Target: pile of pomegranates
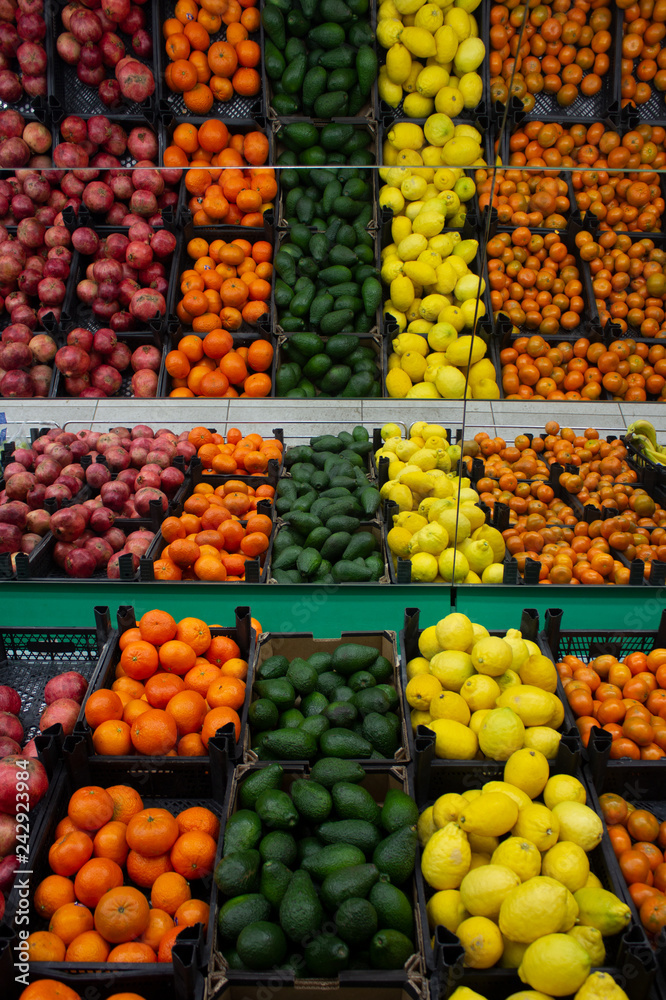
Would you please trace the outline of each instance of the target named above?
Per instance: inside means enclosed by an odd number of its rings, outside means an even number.
[[[52,136],[50,130],[43,124],[38,121],[29,121],[18,111],[11,109],[0,110],[0,168],[19,168],[29,165],[35,167],[47,167],[51,165]],[[2,25],[4,22],[0,21],[0,38]]]
[[[43,44],[46,33],[43,0],[0,0],[0,100],[9,104],[20,103],[25,96],[31,98],[47,95],[47,54]]]
[[[153,398],[157,395],[158,377],[162,356],[160,349],[152,343],[142,343],[132,349],[128,342],[128,338],[119,340],[112,328],[101,328],[95,332],[82,328],[76,328],[67,333],[67,343],[56,352],[55,365],[64,377],[64,395],[82,398],[104,398],[118,394],[122,388],[124,379],[131,378],[129,389],[132,395],[139,398]]]

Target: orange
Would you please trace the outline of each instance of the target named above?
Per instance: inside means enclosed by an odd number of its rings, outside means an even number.
[[[198,8],[195,0],[177,0],[176,6],[174,12],[175,18],[182,23],[181,24],[186,25],[188,21],[195,20],[198,12]]]
[[[28,962],[34,962],[38,961],[45,962],[60,962],[65,959],[66,947],[63,941],[54,933],[43,931],[40,931],[29,934],[26,940],[26,944],[28,952]]]
[[[217,816],[210,810],[205,807],[199,806],[195,806],[182,811],[176,818],[179,830],[181,834],[192,831],[199,831],[207,833],[217,841],[220,829],[220,822]]]
[[[174,915],[174,920],[177,927],[189,926],[193,926],[198,923],[208,924],[210,908],[208,904],[198,899],[192,899],[181,904]]]
[[[221,669],[221,675],[228,677],[234,677],[244,681],[247,677],[248,669],[248,664],[246,660],[239,658],[233,658],[225,662]]]
[[[108,943],[116,944],[134,940],[140,937],[147,928],[149,921],[149,907],[147,899],[139,890],[132,887],[125,886],[115,888],[105,893],[95,909],[94,918],[95,928]]]
[[[233,339],[228,331],[220,329],[214,329],[207,334],[203,341],[203,345],[206,355],[214,360],[218,360],[224,357],[233,347]]]
[[[269,148],[268,138],[263,132],[255,131],[246,134],[243,144],[243,154],[247,162],[254,166],[260,166],[264,164],[268,158]]]
[[[207,84],[202,83],[198,81],[192,89],[184,92],[183,97],[183,101],[186,107],[194,114],[200,115],[205,114],[210,110],[213,104],[214,98],[213,92]]]
[[[80,1000],[79,994],[67,985],[52,979],[41,979],[32,982],[21,994],[19,1000]]]
[[[185,686],[183,679],[175,674],[168,672],[159,672],[149,679],[146,685],[146,697],[150,706],[154,708],[165,709],[167,705],[173,696],[184,690]]]
[[[49,851],[49,864],[51,868],[57,875],[68,876],[75,874],[84,863],[89,860],[93,852],[93,841],[84,831],[76,830],[65,834],[52,845]]]
[[[108,954],[107,962],[138,963],[155,963],[157,960],[157,955],[154,949],[144,942],[136,941],[119,944]]]
[[[151,906],[166,911],[169,915],[173,916],[180,905],[191,898],[191,891],[188,883],[184,877],[176,872],[171,872],[159,876],[154,883],[151,890]]]
[[[237,742],[240,737],[240,719],[237,713],[233,709],[226,707],[217,707],[208,712],[205,718],[201,734],[201,738],[204,745],[207,749],[210,738],[216,735],[217,731],[228,723],[233,723]]]
[[[194,571],[197,578],[206,581],[222,581],[226,580],[227,574],[226,570],[220,559],[209,555],[205,555],[200,557],[194,565]]]
[[[127,825],[131,817],[143,809],[143,801],[138,791],[129,785],[119,784],[107,788],[107,792],[114,804],[114,809],[112,820],[121,822]]]
[[[67,948],[65,959],[68,962],[106,962],[110,950],[109,946],[102,936],[95,930],[90,930],[76,936]]]
[[[128,721],[118,720],[108,720],[100,724],[93,732],[92,740],[95,753],[107,756],[127,755],[131,753],[132,747],[130,735],[130,726]],[[138,710],[132,710],[129,714],[135,718],[143,712],[146,703],[135,699],[128,704],[139,706]]]
[[[224,149],[228,144],[230,136],[228,128],[223,122],[218,119],[210,119],[200,126],[198,132],[198,141],[202,149],[212,152],[217,153]],[[208,60],[210,65],[210,57]]]
[[[153,857],[148,857],[132,849],[128,855],[126,865],[128,874],[134,883],[145,888],[150,888],[160,875],[171,872],[173,868],[168,853],[161,854]]]
[[[199,657],[195,663],[195,666],[185,675],[184,680],[185,688],[193,690],[204,696],[212,683],[215,680],[220,676],[220,669],[211,664],[203,658]]]
[[[79,830],[90,831],[95,831],[99,829],[112,819],[114,812],[114,804],[113,800],[106,790],[100,786],[88,785],[76,790],[70,798],[68,806],[68,816]]]
[[[232,77],[238,65],[238,59],[236,50],[234,46],[225,41],[219,41],[213,43],[208,50],[207,57],[210,68],[215,75],[220,77],[227,78]]]
[[[144,680],[154,674],[158,666],[158,654],[154,645],[143,640],[128,644],[122,652],[120,663],[126,675],[136,680]]]
[[[203,52],[207,50],[210,44],[210,37],[207,30],[198,20],[194,21],[188,21],[185,26],[184,33],[193,49]]]
[[[141,682],[123,675],[117,678],[112,685],[112,690],[118,693],[122,697],[125,693],[131,700],[141,698],[144,693],[145,688]]]
[[[143,810],[130,819],[127,830],[127,841],[131,849],[148,857],[157,856],[169,851],[178,837],[178,826],[176,820],[168,810],[154,807]]]
[[[159,653],[159,659],[161,667],[168,672],[174,673],[181,676],[187,673],[194,665],[196,661],[196,654],[193,648],[183,641],[177,640],[170,640],[161,647]]]
[[[175,621],[171,615],[166,612],[157,610],[152,610],[144,613],[138,624],[143,639],[148,642],[158,646],[175,637],[177,626]]]
[[[142,714],[150,708],[150,705],[146,699],[131,699],[125,704],[123,716],[123,721],[130,726]],[[111,723],[104,723],[103,726],[109,726]],[[131,747],[131,740],[128,733],[128,737]]]
[[[198,733],[193,733],[185,736],[179,740],[177,747],[177,754],[182,757],[201,756],[206,756],[206,751]]]
[[[234,677],[223,676],[218,680],[213,682],[206,693],[206,700],[211,708],[215,708],[225,706],[237,710],[242,707],[245,699],[246,687],[244,682]]]
[[[87,723],[94,729],[103,722],[112,719],[121,720],[123,713],[123,704],[117,692],[106,689],[101,689],[92,693],[87,700],[84,713]]]
[[[64,904],[54,913],[49,924],[49,932],[56,935],[68,946],[78,935],[93,928],[93,916],[89,908],[78,902]]]
[[[211,73],[205,53],[199,50],[195,50],[190,53],[189,60],[196,68],[198,82],[207,83],[211,77]],[[207,30],[209,30],[208,26],[204,24]]]
[[[175,540],[169,544],[169,558],[181,569],[185,569],[191,566],[196,560],[200,554],[198,545],[190,539],[184,538]]]
[[[114,861],[107,858],[93,858],[82,866],[76,876],[74,886],[77,899],[83,904],[94,909],[103,894],[110,889],[123,884],[123,873],[121,867]]]
[[[179,737],[194,733],[199,733],[207,712],[206,702],[201,694],[192,690],[180,692],[173,697],[168,704],[166,710],[173,718],[176,724]]]
[[[126,824],[118,821],[111,821],[97,832],[93,841],[95,857],[107,858],[122,866],[125,862],[129,851],[126,840]]]
[[[246,394],[251,397],[258,398],[263,398],[269,395],[271,390],[272,384],[269,376],[262,374],[255,374],[248,377],[244,384],[244,389]]]
[[[201,445],[206,444],[213,443],[213,434],[208,428],[201,426],[197,426],[190,431],[188,435],[188,441],[196,447],[199,448]]]
[[[35,892],[33,901],[36,912],[43,917],[48,919],[61,906],[75,901],[74,883],[69,879],[59,875],[49,875],[41,881]]]
[[[202,378],[200,385],[200,394],[208,398],[222,398],[229,389],[229,380],[225,373],[218,370],[210,372]]]
[[[174,927],[174,921],[171,915],[162,909],[153,907],[150,911],[148,926],[141,936],[140,940],[151,947],[156,952],[160,942],[165,933]],[[158,880],[167,877],[166,875],[158,876]]]
[[[185,617],[179,622],[177,628],[176,639],[189,645],[194,651],[197,657],[201,655],[209,648],[211,641],[211,635],[210,630],[206,623],[201,619],[192,617]]]
[[[273,360],[274,352],[272,344],[268,341],[260,339],[255,341],[250,345],[248,353],[248,363],[250,368],[256,372],[262,372],[267,370],[271,365]]]
[[[180,580],[182,577],[182,570],[178,567],[168,558],[163,557],[153,562],[153,572],[155,580]],[[185,392],[191,396],[194,394],[189,390],[175,390],[171,395]]]
[[[163,962],[170,963],[172,960],[172,951],[173,945],[182,927],[175,926],[165,934],[161,940],[158,951],[158,960],[161,964]]]
[[[172,848],[170,856],[171,862],[175,870],[188,879],[196,879],[203,878],[211,873],[215,864],[216,842],[210,835],[201,831],[188,831],[180,836]]]
[[[165,755],[176,746],[178,737],[176,725],[172,717],[163,710],[157,709],[152,709],[142,714],[133,724],[131,728],[131,738],[134,748],[140,753],[148,755]]]
[[[171,90],[179,93],[192,90],[192,88],[198,85],[198,76],[195,65],[186,58],[179,58],[173,62],[169,68],[169,86]]]
[[[240,656],[240,648],[232,637],[221,635],[217,635],[212,638],[210,646],[206,653],[206,658],[216,666],[220,667],[229,659]]]
[[[138,641],[141,637],[140,630],[136,627],[128,629],[121,634],[119,640],[119,647],[122,651],[129,642]]]
[[[236,51],[240,67],[256,67],[259,63],[261,59],[261,49],[257,42],[250,40],[246,40],[236,44]]]

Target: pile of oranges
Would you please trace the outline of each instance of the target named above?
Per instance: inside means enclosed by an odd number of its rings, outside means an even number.
[[[237,711],[243,706],[248,663],[240,655],[240,648],[233,638],[222,635],[212,636],[209,626],[199,618],[187,617],[177,623],[168,612],[153,610],[144,614],[136,627],[125,631],[120,638],[120,657],[111,689],[101,688],[91,694],[85,705],[85,718],[91,730],[95,752],[107,756],[134,754],[152,756],[205,756],[209,741],[223,725],[233,722],[238,740],[240,733],[240,718]]]
[[[204,475],[222,474],[227,475],[251,475],[260,476],[265,474],[270,459],[275,459],[280,465],[282,461],[283,442],[276,438],[265,439],[258,433],[252,433],[244,437],[241,431],[233,426],[225,436],[201,426],[193,428],[189,433],[187,440],[197,448],[197,456],[201,462]],[[273,498],[272,491],[260,495],[259,499]]]
[[[666,4],[661,0],[617,0],[617,6],[623,10],[623,29],[621,75],[621,92],[622,106],[646,104],[652,95],[652,87],[661,92],[666,91],[666,52],[662,44],[666,31]]]
[[[526,8],[511,2],[492,4],[490,11],[490,36],[491,50],[489,59],[491,99],[505,103],[511,95],[521,98],[526,111],[532,111],[535,105],[535,95],[542,92],[553,95],[561,107],[569,107],[581,93],[586,97],[594,96],[601,90],[602,80],[610,66],[609,51],[612,41],[610,29],[613,18],[609,0],[591,5],[585,0],[559,0],[551,6],[542,4]],[[527,18],[523,32],[522,27],[525,14]]]
[[[611,759],[630,758],[634,760],[658,760],[666,756],[666,649],[657,648],[647,654],[640,651],[630,653],[620,661],[612,654],[599,655],[588,663],[573,655],[565,656],[557,667],[569,705],[577,718],[577,724],[584,746],[588,744],[592,728],[596,726],[611,733],[613,741],[610,752]]]
[[[19,1000],[82,1000],[82,996],[66,984],[52,979],[38,979],[31,982],[20,995]],[[106,1000],[141,1000],[145,999],[139,994],[134,993],[129,995],[125,992],[110,994]]]
[[[631,327],[643,338],[666,339],[666,274],[664,270],[666,263],[666,251],[656,246],[652,239],[646,238],[634,241],[629,235],[612,232],[603,232],[595,238],[589,231],[582,231],[575,236],[581,259],[588,262],[592,276],[592,285],[600,321],[603,327],[611,319],[624,333]]]
[[[600,796],[599,802],[612,846],[633,902],[639,913],[641,923],[651,939],[656,939],[666,924],[666,859],[664,855],[666,848],[666,822],[659,820],[650,810],[629,804],[618,793],[606,793]]]
[[[260,17],[256,0],[177,0],[173,17],[165,20],[162,26],[166,52],[169,62],[165,70],[165,82],[172,92],[182,93],[185,106],[194,114],[201,115],[209,112],[215,101],[228,102],[237,94],[246,98],[257,95],[261,89],[261,76],[257,69],[261,61],[261,49],[259,44],[248,36],[259,31]],[[210,38],[223,30],[223,24],[226,28],[226,40],[212,42]]]
[[[191,882],[211,877],[220,827],[216,814],[202,806],[190,807],[175,815],[167,809],[153,806],[146,808],[139,792],[130,785],[119,784],[106,788],[94,785],[78,788],[69,799],[67,814],[56,827],[55,838],[47,857],[52,873],[41,881],[34,892],[34,912],[47,923],[48,929],[31,932],[25,940],[30,962],[131,963],[170,962],[173,945],[183,928],[200,923],[207,927],[209,904],[192,896]]]
[[[154,577],[158,580],[199,580],[223,582],[241,581],[245,579],[245,562],[262,556],[268,549],[274,524],[270,516],[256,512],[259,501],[263,499],[272,502],[275,489],[266,483],[254,487],[243,481],[231,479],[216,488],[204,481],[196,486],[192,495],[184,502],[184,512],[178,517],[169,517],[161,525],[162,536],[167,543],[159,558],[153,562]],[[266,453],[257,453],[260,464],[267,463]]]
[[[599,399],[604,388],[616,400],[645,401],[649,396],[665,398],[666,376],[666,347],[661,345],[652,346],[629,339],[615,341],[607,346],[602,342],[581,338],[574,343],[560,342],[552,345],[539,335],[516,338],[511,345],[500,352],[503,387],[508,399],[568,399],[579,401]]]
[[[575,330],[579,326],[584,309],[583,288],[576,259],[556,232],[543,235],[532,233],[528,227],[521,226],[508,233],[499,233],[487,243],[487,261],[492,309],[495,316],[501,312],[507,315],[515,326],[537,331],[543,335],[555,335],[562,329],[567,332]]]
[[[510,137],[510,166],[532,168],[538,171],[525,170],[522,181],[531,181],[529,189],[535,192],[527,201],[531,212],[539,211],[546,215],[558,208],[546,196],[556,197],[555,185],[532,181],[542,176],[537,168],[562,166],[572,168],[571,179],[577,206],[583,214],[589,211],[603,230],[648,232],[660,230],[660,220],[665,208],[656,168],[666,165],[666,131],[663,127],[642,124],[622,136],[602,123],[564,125],[559,123],[532,121],[518,128]],[[524,204],[516,197],[521,193],[527,196],[528,191],[511,191],[514,206]],[[509,220],[519,225],[530,224],[520,217]],[[549,172],[551,181],[557,176]]]
[[[232,335],[225,329],[213,329],[203,338],[194,334],[184,336],[179,341],[176,349],[168,353],[165,362],[167,372],[172,376],[172,387],[169,397],[243,398],[262,398],[270,395],[272,384],[271,376],[265,372],[271,367],[275,349],[269,340],[261,339],[253,340],[248,347],[242,346],[235,347]]]
[[[475,176],[480,210],[492,205],[497,211],[499,225],[530,226],[557,229],[565,229],[570,206],[567,181],[550,171],[510,169],[494,171],[486,167],[477,169]]]

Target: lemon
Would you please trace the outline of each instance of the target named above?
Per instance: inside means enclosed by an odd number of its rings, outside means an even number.
[[[511,709],[498,708],[490,710],[484,720],[479,733],[479,746],[485,756],[495,760],[507,760],[511,754],[522,747],[524,736],[524,727],[522,721]]]
[[[561,840],[546,852],[542,860],[542,874],[553,878],[559,881],[568,888],[570,892],[574,893],[585,886],[589,872],[589,863],[586,853],[577,845],[569,841]]]
[[[501,957],[503,949],[502,936],[496,924],[483,916],[466,918],[458,927],[456,933],[465,951],[464,965],[474,968],[486,969],[495,965]]]
[[[628,906],[619,899],[612,893],[602,888],[590,887],[584,887],[574,894],[575,900],[579,908],[578,921],[580,925],[596,927],[604,936],[613,935],[624,929],[631,920],[631,912]]]
[[[566,890],[564,886],[557,887],[555,883],[540,876],[536,876],[522,883],[508,893],[501,905],[499,916],[499,926],[502,934],[514,941],[525,943],[529,943],[545,935],[554,933],[561,927],[566,911]]]
[[[429,331],[427,337],[429,346],[436,352],[445,352],[450,344],[457,339],[458,334],[454,326],[448,323],[436,323]]]
[[[434,98],[440,89],[448,84],[449,78],[449,73],[440,65],[434,64],[424,68],[417,77],[416,86],[417,92],[427,98]]]
[[[408,48],[397,40],[389,48],[386,55],[386,70],[388,78],[392,84],[402,84],[408,79],[412,66],[411,54]],[[416,145],[400,142],[391,138],[391,133],[389,133],[388,139],[397,149],[406,148],[420,149],[420,145]]]
[[[438,522],[446,529],[452,542],[458,545],[467,539],[471,532],[471,525],[469,521],[462,511],[456,511],[454,502],[454,505],[442,511],[437,518]]]
[[[500,836],[506,833],[514,826],[518,816],[518,807],[514,800],[500,792],[489,792],[483,794],[466,808],[459,817],[458,821],[462,829],[467,833],[473,833],[485,836]]]
[[[434,804],[433,809],[433,817],[436,828],[440,828],[451,822],[456,822],[461,811],[466,806],[466,801],[463,796],[456,793],[446,793],[438,798]]]
[[[404,197],[402,195],[399,188],[385,184],[380,190],[379,195],[379,199],[380,207],[384,207],[391,210],[395,215],[403,210],[405,203]]]
[[[535,844],[524,838],[513,836],[501,842],[491,857],[491,864],[505,865],[515,872],[523,883],[539,874],[541,869],[541,856]]]
[[[528,946],[527,944],[512,941],[503,935],[504,949],[500,965],[501,968],[514,969],[518,968],[522,960],[524,953]],[[513,1000],[553,1000],[540,994],[533,994],[531,990],[522,992],[512,995]]]
[[[415,709],[412,709],[410,713],[410,720],[412,731],[415,733],[419,725],[423,725],[428,726],[431,721],[431,716],[429,712]]]
[[[484,59],[486,50],[483,41],[479,38],[474,38],[470,37],[463,40],[457,50],[454,60],[454,67],[460,76],[468,73],[472,73],[480,66]],[[404,30],[401,37],[404,38]]]
[[[552,710],[552,715],[546,724],[554,728],[560,728],[564,720],[564,707],[562,702],[558,696],[549,692],[545,692],[546,696],[550,699]]]
[[[442,719],[451,719],[461,723],[467,727],[470,719],[470,710],[467,704],[459,694],[451,691],[441,691],[440,685],[440,692],[433,697],[430,703],[429,710],[433,720]]]
[[[471,850],[465,834],[456,823],[449,823],[431,836],[422,853],[421,864],[422,874],[431,887],[437,890],[458,888],[469,868],[471,860]]]
[[[574,1000],[629,1000],[626,993],[614,980],[610,974],[597,971],[590,974],[576,994]],[[600,964],[593,961],[593,965]],[[468,1000],[475,1000],[471,996]]]
[[[400,512],[410,511],[412,509],[413,499],[411,492],[407,487],[398,483],[392,483],[387,494],[388,499],[398,504]]]
[[[442,687],[439,681],[433,675],[424,673],[412,678],[408,683],[405,689],[405,695],[410,706],[422,711],[427,711],[432,700],[438,696],[442,691]]]
[[[414,351],[407,351],[401,358],[401,369],[407,373],[413,384],[421,380],[427,366],[427,362],[421,354]]]
[[[434,807],[430,805],[420,816],[417,823],[417,831],[420,844],[423,848],[437,828],[434,819]]]
[[[425,552],[420,552],[410,556],[411,566],[411,580],[418,582],[432,582],[437,575],[438,569],[437,559],[431,553]]]
[[[540,803],[533,803],[519,812],[518,819],[512,831],[513,835],[530,841],[542,852],[547,851],[557,842],[560,831],[559,819],[545,806]]]
[[[421,127],[413,123],[405,122],[398,122],[393,125],[388,133],[387,139],[397,150],[407,149],[420,150],[425,143],[424,133]],[[387,55],[387,62],[389,56],[391,49]],[[408,73],[404,77],[405,80],[409,74]],[[411,56],[410,58],[410,68],[411,66]]]
[[[408,374],[400,368],[395,368],[388,372],[385,382],[389,397],[394,398],[405,398],[409,390],[412,386],[412,382]]]
[[[426,120],[423,131],[426,140],[430,145],[441,147],[453,137],[455,127],[450,117],[444,113],[437,113],[432,115]]]
[[[571,841],[579,846],[586,852],[593,850],[601,841],[603,833],[603,823],[600,817],[586,805],[579,802],[564,801],[556,804],[553,808],[552,813],[559,822],[561,839]]]
[[[471,645],[474,637],[473,626],[469,618],[464,614],[457,612],[453,612],[438,621],[435,627],[437,640],[442,650],[452,650],[465,651]]]
[[[474,140],[467,137],[456,137],[445,142],[442,149],[442,164],[446,166],[455,167],[463,167],[472,166],[479,157],[481,153],[481,146]]]
[[[417,11],[415,18],[415,26],[423,28],[434,34],[434,33],[443,23],[443,13],[439,6],[435,3],[427,3]]]
[[[482,788],[483,793],[494,792],[500,792],[509,797],[515,802],[519,810],[529,805],[531,801],[528,795],[522,790],[516,786],[505,781],[490,781],[485,783]]]
[[[424,4],[425,0],[394,0],[395,6],[398,12],[403,15],[415,14],[420,8]]]
[[[459,40],[457,35],[453,28],[448,24],[443,24],[435,33],[435,37],[437,60],[440,64],[444,65],[452,61],[458,48]]]
[[[489,865],[490,855],[487,853],[478,853],[473,850],[472,851],[470,867],[470,871]]]
[[[549,778],[549,767],[547,759],[540,751],[523,748],[513,753],[506,763],[503,776],[505,781],[516,786],[521,789],[532,799],[536,798],[543,790]]]
[[[503,707],[510,707],[522,720],[525,726],[536,726],[549,724],[553,713],[553,704],[551,700],[551,695],[537,687],[523,683],[519,686],[512,687],[504,691],[498,700],[498,706]]]
[[[556,759],[562,735],[550,727],[544,726],[542,727],[527,727],[525,731],[525,737],[524,744],[526,748],[538,750],[550,761]]]
[[[490,864],[490,857],[499,845],[499,838],[495,836],[484,836],[477,834],[468,834],[468,838],[472,852],[479,856],[483,855],[487,856],[486,864]]]
[[[520,979],[534,989],[545,991],[556,998],[575,993],[582,986],[590,972],[591,964],[589,955],[578,941],[566,934],[548,933],[530,945],[526,951],[518,971]]]
[[[502,675],[511,665],[512,659],[511,647],[501,638],[494,636],[488,636],[478,641],[474,646],[471,653],[472,662],[476,670],[480,673],[494,677]]]
[[[429,660],[421,656],[413,658],[406,663],[406,673],[408,680],[410,680],[415,677],[429,672]]]
[[[429,724],[429,728],[434,731],[436,736],[435,747],[436,756],[441,759],[455,759],[466,760],[475,758],[478,748],[478,741],[474,732],[465,725],[453,719],[435,719]]]
[[[434,105],[436,112],[442,113],[451,118],[459,116],[465,107],[463,93],[456,87],[448,85],[443,85],[437,92],[435,98]]]
[[[481,101],[483,92],[483,81],[477,72],[466,72],[460,77],[459,84],[459,89],[463,97],[464,108],[473,109],[477,107]]]
[[[553,693],[557,690],[557,672],[553,663],[546,656],[532,654],[527,660],[519,669],[521,679],[524,684],[536,686],[546,691]]]
[[[433,932],[438,925],[446,927],[451,933],[455,934],[459,925],[469,916],[461,897],[461,892],[455,888],[437,892],[429,899],[426,907],[429,929]]]
[[[586,793],[585,788],[581,782],[576,777],[569,775],[564,774],[551,777],[547,783],[544,790],[543,797],[545,804],[552,810],[558,803],[568,801],[577,802],[582,804],[586,804]]]
[[[437,653],[443,650],[443,646],[440,643],[437,636],[436,627],[434,625],[428,627],[421,632],[418,641],[418,646],[421,656],[430,661]]]
[[[378,87],[378,91],[380,98],[393,108],[397,108],[403,97],[403,89],[401,84],[395,83],[389,78],[385,65],[380,68],[377,81]]]
[[[413,55],[425,59],[436,55],[436,43],[433,34],[424,27],[412,26],[403,28],[400,38],[401,42],[409,51]]]
[[[472,29],[470,16],[467,12],[458,8],[452,8],[445,14],[444,23],[452,28],[460,42],[469,37]]]
[[[472,916],[483,916],[493,919],[498,916],[502,902],[511,890],[520,884],[520,879],[512,870],[505,866],[491,864],[487,864],[468,873],[463,880],[460,887],[461,901]]]
[[[383,48],[388,49],[398,41],[403,30],[403,22],[397,18],[383,18],[377,22],[376,36]]]
[[[403,527],[394,527],[388,532],[387,539],[389,547],[393,553],[404,558],[408,555],[409,545],[413,535]]]
[[[455,400],[464,398],[466,389],[466,383],[465,376],[456,368],[452,366],[440,369],[435,381],[437,389],[443,399]]]
[[[467,679],[460,690],[460,693],[473,713],[481,709],[490,709],[494,707],[496,699],[500,693],[499,685],[488,675],[476,674]]]
[[[420,200],[423,196],[427,187],[427,183],[424,177],[413,175],[404,180],[401,184],[400,189],[401,193],[406,200],[414,202]]]
[[[474,712],[470,719],[469,726],[478,737],[479,732],[484,719],[490,710],[488,709],[482,709]]]
[[[487,1000],[482,995],[466,986],[459,986],[450,996],[450,1000]]]
[[[590,872],[586,884],[583,888],[602,888],[602,884],[598,877],[594,873]]]
[[[428,246],[428,241],[424,235],[412,233],[401,240],[397,246],[397,253],[401,260],[405,261],[412,260],[416,260],[420,254],[427,250]],[[411,343],[413,344],[417,339],[415,336]],[[423,354],[427,353],[427,347]]]
[[[577,940],[588,953],[590,957],[592,966],[596,967],[605,965],[606,952],[602,934],[595,927],[575,926],[568,931],[567,934]]]

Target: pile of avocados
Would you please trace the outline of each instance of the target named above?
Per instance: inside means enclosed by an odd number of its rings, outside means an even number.
[[[316,652],[307,658],[296,657],[291,660],[277,653],[257,666],[248,717],[251,748],[261,760],[309,760],[329,757],[350,760],[393,760],[403,740],[399,713],[399,696],[392,682],[393,668],[391,662],[374,648],[350,642],[338,645],[333,652]]]
[[[309,776],[288,781],[278,762],[252,772],[239,787],[236,810],[227,823],[222,857],[214,872],[220,903],[217,923],[218,947],[231,970],[284,970],[299,978],[332,979],[346,969],[400,970],[416,949],[413,908],[409,896],[416,855],[418,810],[414,801],[400,788],[386,788],[381,806],[365,786],[363,767],[350,761],[328,759],[315,764]]]
[[[372,347],[370,338],[362,340],[355,334],[338,334],[325,339],[314,333],[296,333],[286,338],[282,346],[282,356],[276,375],[276,394],[279,398],[379,398],[381,394],[380,371],[378,365],[378,354]]]
[[[369,483],[366,474],[367,455],[373,448],[364,427],[355,427],[351,433],[343,432],[336,436],[324,435],[309,439],[311,444],[292,447],[285,452],[284,463],[292,476],[279,479],[274,509],[283,523],[275,536],[271,569],[272,577],[279,583],[333,583],[378,581],[384,573],[384,561],[377,533],[360,525],[373,519],[381,501],[378,489]]]
[[[357,116],[368,100],[379,69],[374,43],[374,33],[370,25],[369,0],[266,0],[262,14],[264,33],[264,64],[272,92],[270,103],[279,117],[296,115],[315,118],[352,117]]]

